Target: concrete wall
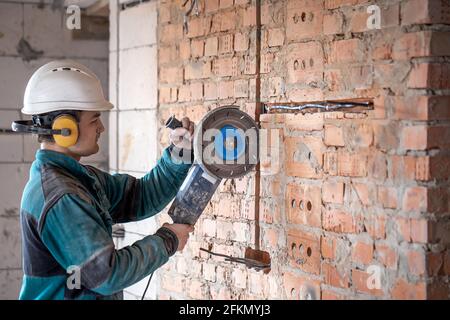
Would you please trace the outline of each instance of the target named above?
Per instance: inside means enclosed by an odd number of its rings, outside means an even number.
[[[102,82],[105,94],[108,95],[108,40],[72,40],[70,31],[64,27],[61,11],[57,8],[52,8],[50,1],[27,0],[29,1],[0,1],[0,128],[10,128],[12,121],[23,118],[20,112],[25,87],[29,78],[38,67],[54,59],[67,58],[74,59],[86,65],[96,73]],[[20,288],[22,274],[20,230],[18,217],[22,190],[27,180],[31,163],[34,159],[35,152],[39,146],[35,138],[31,136],[4,134],[0,133],[0,240],[2,244],[0,251],[0,299],[16,299]],[[108,166],[108,118],[105,114],[102,119],[107,129],[100,140],[101,151],[97,154],[82,161],[106,170]],[[31,50],[18,50],[18,44],[22,39],[30,46]],[[32,56],[36,52],[36,59],[29,60]]]
[[[157,42],[156,38],[157,16],[157,1],[144,2],[134,6],[122,6],[130,1],[110,0],[110,66],[110,101],[117,106],[110,114],[110,148],[109,168],[111,172],[127,173],[138,178],[143,176],[147,172],[156,164],[158,154],[156,114],[157,110]],[[124,224],[125,231],[125,238],[117,240],[118,248],[131,244],[146,235],[156,232],[156,225],[154,217],[140,222]],[[125,299],[140,299],[145,289],[148,278],[125,290]],[[147,293],[146,298],[155,298],[155,290],[159,285],[158,271],[153,278],[152,284]]]

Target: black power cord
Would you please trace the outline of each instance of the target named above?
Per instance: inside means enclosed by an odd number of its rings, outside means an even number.
[[[154,273],[153,271],[148,281],[147,285],[141,298],[141,300],[144,300],[147,290],[149,286]]]

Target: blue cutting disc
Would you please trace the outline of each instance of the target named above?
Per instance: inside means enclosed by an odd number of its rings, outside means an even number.
[[[226,161],[237,160],[245,151],[245,145],[244,138],[242,135],[243,131],[239,130],[235,127],[230,125],[225,125],[219,131],[214,138],[215,148],[216,153],[218,157]]]

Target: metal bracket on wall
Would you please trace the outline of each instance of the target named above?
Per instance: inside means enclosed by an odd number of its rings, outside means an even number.
[[[215,253],[209,250],[202,248],[199,250],[209,253],[209,254],[225,258],[225,261],[238,263],[245,264],[247,268],[254,269],[257,271],[261,271],[263,270],[270,269],[270,263],[266,263],[256,260],[248,258],[242,258],[234,257],[227,255],[223,254]]]
[[[363,112],[369,110],[373,110],[373,101],[366,99],[354,99],[350,100],[340,100],[311,102],[299,103],[263,103],[263,113],[296,113],[300,112],[305,113],[311,113],[322,112],[337,111],[344,110],[354,112]]]

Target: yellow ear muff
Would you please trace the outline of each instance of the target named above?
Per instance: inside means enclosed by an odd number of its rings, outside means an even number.
[[[78,125],[76,120],[73,116],[69,115],[61,115],[56,118],[53,122],[52,127],[53,130],[70,129],[70,136],[64,136],[60,134],[54,134],[53,137],[57,145],[67,148],[76,144],[79,134],[78,129]]]

